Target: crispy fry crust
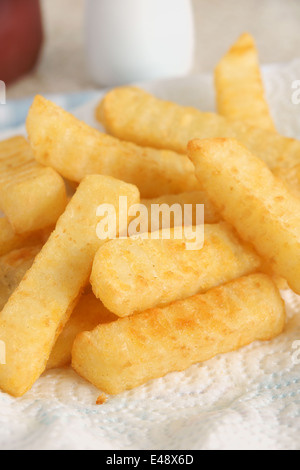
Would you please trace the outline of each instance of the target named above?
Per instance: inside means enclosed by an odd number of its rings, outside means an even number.
[[[275,126],[265,96],[264,87],[260,69],[258,53],[253,37],[245,32],[238,40],[218,64],[215,70],[215,81],[217,96],[217,102],[218,112],[225,117],[242,121],[252,126],[267,130],[276,132]]]
[[[117,317],[106,309],[100,301],[90,292],[86,292],[79,301],[65,327],[56,342],[51,352],[47,365],[48,370],[65,366],[71,363],[71,354],[74,341],[77,335],[80,333],[92,330],[101,324],[109,323],[117,320]]]
[[[285,310],[283,302],[276,287],[268,277],[260,273],[234,281],[226,285],[213,289],[207,293],[174,303],[164,308],[151,310],[131,317],[121,319],[111,324],[99,326],[92,332],[80,334],[75,341],[73,349],[73,366],[78,373],[106,393],[117,394],[145,383],[149,380],[163,376],[170,372],[183,370],[196,363],[205,361],[219,354],[235,350],[256,340],[269,340],[282,333],[285,322]]]
[[[50,165],[66,178],[72,181],[80,182],[86,175],[93,174],[109,175],[136,185],[144,198],[156,197],[165,194],[172,194],[199,189],[199,183],[195,177],[194,170],[188,158],[173,152],[142,148],[131,143],[123,142],[104,134],[80,121],[54,104],[37,95],[29,112],[27,120],[27,128],[30,142],[37,161],[45,165]]]
[[[119,196],[127,196],[130,204],[139,203],[139,194],[137,188],[112,178],[100,176],[89,176],[82,182],[63,215],[59,220],[55,230],[37,257],[33,265],[9,300],[0,315],[0,340],[6,344],[6,365],[0,365],[0,386],[2,390],[16,396],[22,396],[33,384],[45,369],[50,354],[56,340],[69,318],[76,304],[79,294],[88,282],[95,253],[105,241],[98,239],[96,232],[97,222],[96,210],[99,204],[109,203],[114,205],[118,215]],[[121,231],[126,228],[120,227]]]
[[[39,230],[55,224],[60,216],[65,210],[67,203],[66,188],[63,180],[59,174],[51,168],[47,168],[40,165],[35,161],[32,152],[28,143],[23,137],[16,137],[0,142],[0,207],[7,217],[15,232],[20,234],[27,233]]]
[[[188,142],[194,139],[222,138],[234,138],[238,140],[255,155],[261,159],[286,182],[288,186],[296,195],[300,197],[300,142],[294,139],[283,137],[273,132],[269,132],[263,129],[252,127],[242,122],[230,120],[212,113],[204,113],[192,108],[185,107],[158,99],[144,91],[133,87],[124,87],[110,91],[99,106],[97,116],[110,134],[116,137],[134,142],[140,145],[147,145],[152,147],[169,149],[181,153],[186,153]],[[292,179],[290,172],[294,173]]]
[[[150,240],[136,239],[114,240],[108,243],[99,250],[95,257],[91,279],[91,283],[96,297],[100,299],[108,309],[120,317],[124,317],[156,307],[166,305],[174,301],[183,299],[206,291],[223,283],[254,272],[260,268],[260,259],[251,247],[241,243],[231,228],[224,223],[219,225],[206,225],[204,235],[204,245],[202,249],[195,251],[186,250],[186,239],[178,240]],[[174,238],[172,230],[170,238]]]
[[[291,194],[280,180],[276,178],[262,161],[254,156],[235,140],[227,139],[212,139],[203,141],[195,140],[189,144],[189,155],[196,167],[196,173],[207,193],[226,221],[230,223],[235,227],[241,238],[253,244],[257,251],[274,269],[277,274],[287,280],[288,284],[296,293],[300,295],[300,266],[298,261],[300,256],[300,201]]]

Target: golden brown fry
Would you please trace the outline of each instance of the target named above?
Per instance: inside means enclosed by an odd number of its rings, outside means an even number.
[[[136,185],[144,198],[156,197],[165,194],[172,194],[187,191],[193,191],[199,188],[199,183],[195,177],[194,170],[188,158],[173,152],[142,148],[131,143],[123,142],[104,134],[80,121],[43,97],[37,96],[29,112],[27,120],[27,127],[29,138],[35,157],[40,163],[51,166],[66,178],[72,181],[80,182],[86,175],[93,174],[109,175]]]
[[[212,224],[220,222],[220,216],[217,212],[214,206],[203,191],[197,191],[195,192],[183,193],[176,195],[168,195],[162,196],[158,198],[152,199],[143,199],[141,202],[147,209],[149,217],[148,218],[148,223],[149,229],[151,226],[151,207],[154,205],[159,205],[166,204],[171,207],[175,204],[179,204],[183,210],[185,205],[192,205],[192,225],[196,225],[197,219],[196,209],[198,204],[204,205],[205,219],[205,224]],[[159,225],[159,229],[163,229],[163,224]]]
[[[47,168],[40,165],[35,161],[28,142],[22,137],[15,137],[0,143],[0,207],[7,217],[15,232],[21,234],[39,230],[55,224],[67,205],[67,199],[65,185],[63,179],[51,168]]]
[[[30,246],[34,246],[38,244],[44,244],[47,240],[54,227],[41,230],[36,232],[19,235],[15,233],[7,218],[0,218],[0,257],[12,251],[20,248],[24,248]]]
[[[186,247],[187,240],[184,236],[179,240],[174,238],[174,230],[171,231],[171,240],[159,240],[128,239],[114,240],[108,243],[99,250],[95,257],[91,279],[91,283],[96,297],[100,299],[108,309],[120,317],[127,316],[189,297],[198,293],[202,293],[212,288],[237,278],[257,271],[260,266],[260,259],[251,247],[241,243],[231,228],[224,223],[219,225],[205,225],[204,230],[204,244],[202,249],[195,251],[189,251]]]
[[[254,40],[250,34],[244,34],[233,47],[225,56],[217,66],[215,74],[218,108],[219,113],[228,118],[239,119],[246,122],[251,125],[272,131],[276,131],[268,106],[264,96],[264,89],[259,66],[258,53],[255,46]],[[299,196],[300,165],[284,168],[282,166],[273,169],[273,173],[285,182],[288,189],[293,191],[298,198]],[[282,280],[278,282],[282,285]]]
[[[267,276],[259,274],[241,278],[226,285],[213,289],[207,293],[174,303],[164,308],[150,310],[146,312],[119,320],[111,324],[99,326],[92,332],[80,334],[75,341],[72,353],[74,369],[82,376],[106,393],[117,394],[145,383],[149,380],[163,376],[170,372],[183,370],[196,363],[205,361],[219,354],[235,350],[256,340],[269,340],[282,333],[285,322],[285,310],[283,302],[276,287]]]
[[[105,241],[98,238],[96,233],[97,221],[96,210],[100,204],[108,203],[114,205],[118,214],[119,196],[127,196],[129,205],[140,202],[137,188],[112,178],[100,176],[89,176],[84,179],[68,206],[65,212],[58,221],[56,228],[22,281],[0,314],[0,340],[6,344],[6,365],[0,365],[0,389],[15,396],[22,396],[33,384],[45,369],[49,356],[57,338],[71,315],[79,295],[88,282],[95,253]],[[121,225],[120,230],[124,230],[125,226]]]
[[[1,311],[14,291],[18,286],[26,273],[31,267],[37,254],[41,251],[42,245],[23,248],[11,252],[7,255],[0,257],[0,311]]]
[[[74,340],[77,335],[82,332],[91,330],[100,324],[107,323],[115,320],[118,318],[106,309],[100,301],[88,290],[80,299],[64,329],[58,338],[52,351],[47,364],[47,369],[59,368],[71,363],[71,352]],[[0,258],[0,311],[2,310],[15,290],[19,285],[26,273],[31,267],[35,258],[43,246],[40,245],[16,250]]]
[[[254,154],[261,159],[275,172],[280,172],[282,178],[296,195],[300,197],[300,142],[294,139],[283,137],[273,132],[249,126],[243,122],[230,120],[216,114],[201,112],[193,108],[185,107],[158,99],[146,92],[137,88],[129,87],[124,87],[110,91],[98,107],[97,117],[111,134],[116,137],[134,142],[140,145],[147,145],[152,147],[169,149],[181,153],[186,153],[187,145],[190,140],[197,138],[201,139],[222,137],[227,138],[234,138],[238,140]],[[288,173],[295,167],[293,179]]]
[[[56,342],[47,364],[47,369],[59,368],[67,365],[71,363],[71,353],[74,341],[77,335],[80,333],[92,330],[101,324],[109,323],[114,321],[118,318],[106,309],[100,301],[90,292],[86,292],[80,299],[69,320]]]
[[[253,37],[245,32],[218,64],[215,71],[215,80],[217,96],[217,102],[218,112],[225,117],[237,120],[243,121],[251,126],[253,126],[270,131],[276,131],[265,96],[264,86],[260,69],[258,53]]]
[[[300,294],[300,266],[298,261],[300,256],[300,200],[289,193],[284,184],[272,174],[265,164],[236,141],[229,139],[212,139],[203,141],[195,140],[189,144],[189,155],[196,167],[196,173],[207,193],[226,221],[230,223],[235,227],[241,238],[253,244],[257,251],[272,267],[277,274],[287,280],[288,284],[296,293]]]

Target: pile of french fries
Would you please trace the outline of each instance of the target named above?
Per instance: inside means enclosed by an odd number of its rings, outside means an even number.
[[[96,117],[106,130],[107,135],[90,127],[41,96],[36,96],[27,118],[28,140],[18,136],[0,144],[0,208],[6,216],[0,219],[0,339],[6,350],[5,364],[0,364],[0,389],[16,397],[24,395],[46,369],[62,367],[72,363],[74,370],[106,394],[118,394],[175,371],[181,371],[192,365],[257,341],[268,341],[281,334],[285,328],[286,311],[279,289],[289,288],[300,295],[300,142],[282,136],[276,131],[265,97],[257,50],[252,37],[245,33],[218,64],[215,73],[218,114],[206,113],[160,100],[140,89],[127,86],[110,91],[97,107]],[[118,214],[120,197],[126,197],[129,205],[188,204],[205,206],[204,244],[200,250],[186,250],[187,239],[175,237],[176,227],[172,227],[169,239],[138,237],[115,237],[109,226],[106,240],[97,237],[97,207],[102,204],[114,205],[120,221],[117,230],[120,235],[126,233],[130,219],[129,214]],[[79,185],[71,199],[66,195],[66,180]]]

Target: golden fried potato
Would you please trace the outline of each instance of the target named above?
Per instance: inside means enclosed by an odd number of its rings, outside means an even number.
[[[250,125],[271,131],[276,131],[264,93],[264,88],[259,65],[258,52],[253,37],[249,34],[243,34],[236,43],[223,58],[216,68],[215,72],[218,112],[225,117],[243,121]],[[293,191],[296,196],[299,197],[300,165],[289,167],[284,167],[280,166],[273,169],[273,173],[281,179],[286,184],[288,189]],[[277,283],[283,287],[287,282],[277,276]]]
[[[18,286],[26,273],[31,267],[35,258],[42,248],[42,244],[37,246],[27,247],[15,250],[0,258],[0,311],[1,311],[14,291]]]
[[[65,210],[67,203],[66,188],[63,180],[60,175],[51,168],[47,168],[40,165],[35,161],[28,142],[22,137],[16,137],[0,142],[0,207],[7,217],[15,232],[21,234],[36,231],[47,227],[56,223],[59,217]]]
[[[179,204],[184,211],[184,205],[192,205],[192,215],[191,219],[192,225],[197,225],[197,205],[200,204],[204,205],[204,209],[205,221],[206,224],[212,224],[220,222],[221,219],[214,206],[203,191],[197,191],[195,192],[182,193],[177,195],[165,195],[158,198],[150,199],[144,199],[140,202],[147,208],[148,216],[148,227],[151,228],[151,208],[155,205],[160,205],[167,204],[170,208],[175,204]],[[162,219],[161,224],[158,228],[159,230],[164,227]],[[170,220],[168,217],[168,224]]]
[[[260,69],[258,53],[254,39],[250,34],[244,33],[238,40],[218,64],[215,71],[215,81],[217,96],[217,104],[218,112],[225,117],[242,121],[252,126],[267,130],[276,132],[275,126],[265,96],[264,86]]]
[[[219,354],[235,350],[256,340],[269,340],[282,333],[285,323],[285,310],[283,302],[276,287],[266,275],[256,274],[248,277],[244,277],[200,295],[176,302],[164,308],[159,308],[119,320],[113,323],[97,327],[94,331],[80,334],[75,341],[72,354],[73,366],[78,373],[106,393],[117,394],[145,383],[149,380],[163,376],[170,372],[183,370],[196,363],[205,361]]]
[[[298,260],[300,253],[300,200],[289,193],[284,184],[272,174],[265,164],[236,141],[229,139],[193,140],[189,145],[189,155],[196,167],[196,174],[207,193],[222,215],[224,219],[235,227],[241,238],[253,244],[257,251],[272,267],[277,274],[287,280],[288,284],[296,293],[300,295],[300,266]]]
[[[109,177],[99,176],[89,176],[84,179],[57,224],[55,230],[37,257],[34,263],[0,314],[0,340],[6,344],[6,365],[0,365],[0,389],[15,396],[22,396],[33,384],[45,369],[53,346],[69,318],[76,304],[79,295],[88,282],[95,253],[105,241],[98,238],[97,233],[98,218],[96,209],[102,204],[113,204],[118,216],[119,196],[127,196],[129,205],[139,203],[139,194],[137,188]],[[127,213],[119,228],[124,231],[128,222]],[[107,236],[114,233],[109,226]]]
[[[190,251],[186,249],[187,238],[174,239],[172,230],[171,240],[155,239],[157,240],[129,239],[113,240],[101,248],[95,256],[91,279],[91,283],[96,297],[100,299],[108,309],[120,317],[128,316],[154,307],[166,305],[174,301],[183,299],[199,293],[203,293],[212,288],[258,270],[261,262],[259,258],[251,247],[240,242],[232,229],[223,223],[218,225],[204,225],[204,244],[202,249],[195,251]]]
[[[16,234],[6,217],[2,218],[0,216],[0,257],[14,250],[30,246],[34,246],[38,244],[44,244],[47,240],[54,227],[49,228],[42,230],[30,233],[22,234]]]
[[[79,333],[92,330],[100,324],[116,321],[117,317],[106,309],[100,301],[89,290],[81,297],[70,318],[56,342],[53,348],[47,364],[47,369],[58,368],[67,365],[71,363],[71,352],[74,340]],[[40,245],[16,250],[0,258],[0,311],[2,310],[15,290],[19,285],[26,273],[31,267],[42,246]]]
[[[122,142],[88,126],[43,97],[37,96],[29,112],[27,120],[27,128],[30,142],[37,161],[45,165],[50,165],[66,178],[72,181],[79,182],[87,175],[92,174],[110,175],[136,185],[144,198],[156,197],[165,194],[172,194],[199,189],[199,183],[195,177],[193,165],[186,157],[173,152],[142,148],[130,143]]]
[[[77,335],[80,333],[92,330],[101,324],[109,323],[117,320],[117,317],[106,309],[100,301],[96,299],[92,292],[88,291],[81,297],[70,318],[62,332],[58,338],[53,348],[47,364],[47,370],[62,367],[71,364],[71,353],[74,341]]]
[[[146,145],[157,148],[169,149],[181,153],[186,153],[187,145],[190,140],[194,139],[221,138],[234,138],[238,140],[254,154],[261,159],[275,172],[280,172],[282,178],[295,195],[300,196],[300,165],[299,161],[300,149],[300,142],[294,139],[282,137],[276,133],[253,127],[239,121],[234,121],[212,113],[204,113],[192,108],[185,107],[158,99],[144,91],[133,87],[124,87],[110,91],[98,107],[97,116],[109,133],[116,137],[134,142],[140,145]],[[292,179],[289,170],[295,167]]]

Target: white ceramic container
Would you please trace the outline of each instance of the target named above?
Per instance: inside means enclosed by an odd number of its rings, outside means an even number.
[[[131,82],[181,76],[187,75],[193,65],[194,53],[194,25],[192,4],[190,0],[87,0],[86,11],[86,53],[89,72],[93,80],[101,86],[114,86]]]

